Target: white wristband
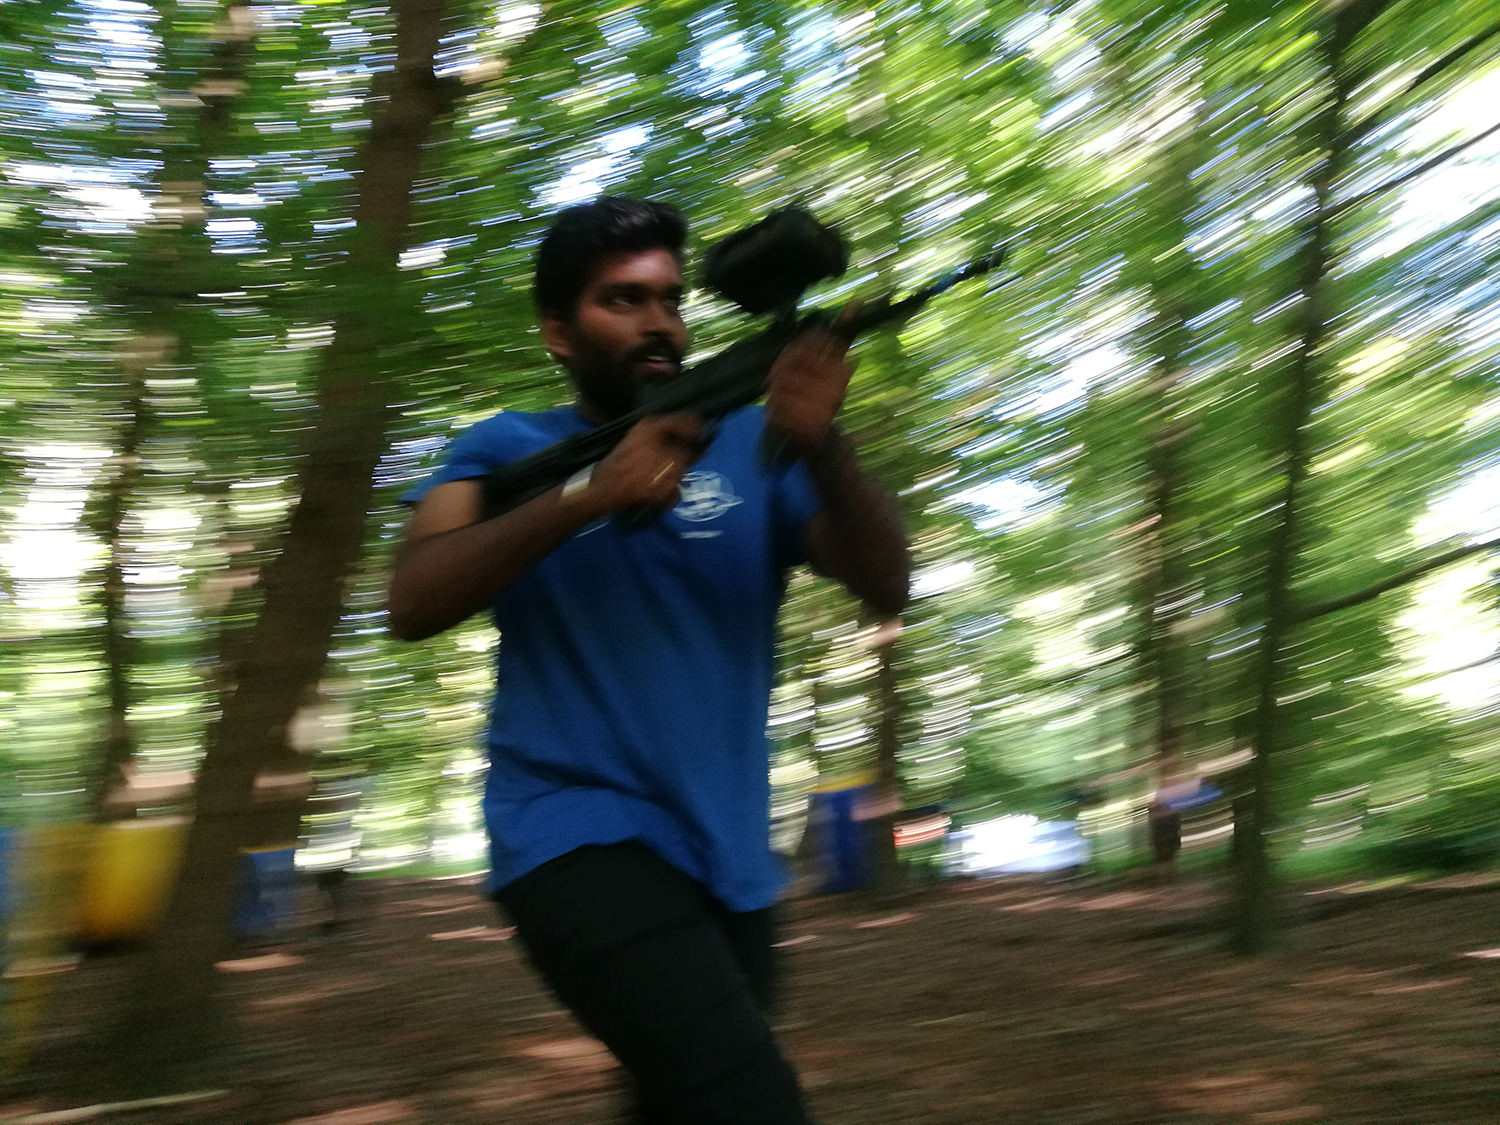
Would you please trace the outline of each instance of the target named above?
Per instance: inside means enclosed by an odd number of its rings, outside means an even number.
[[[561,499],[566,500],[578,494],[588,487],[591,482],[593,470],[597,466],[597,462],[577,471],[563,483],[561,491]]]

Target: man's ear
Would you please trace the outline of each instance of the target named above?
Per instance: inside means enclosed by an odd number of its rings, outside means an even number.
[[[544,344],[552,355],[562,364],[566,366],[574,356],[568,322],[557,313],[544,313],[541,319],[541,331]]]

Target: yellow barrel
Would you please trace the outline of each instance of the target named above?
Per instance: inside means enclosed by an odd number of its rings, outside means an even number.
[[[91,855],[80,892],[76,936],[85,943],[111,942],[144,936],[164,908],[180,864],[189,824],[186,817],[164,817],[120,821],[96,827]]]
[[[0,1052],[0,1077],[19,1073],[29,1057],[41,1022],[43,1007],[75,923],[79,882],[88,859],[93,826],[82,822],[64,822],[29,827],[11,838],[10,847],[5,950],[0,950],[8,964],[6,985],[0,988],[0,1042],[6,1049]]]

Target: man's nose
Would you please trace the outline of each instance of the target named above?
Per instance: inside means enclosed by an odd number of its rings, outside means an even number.
[[[672,337],[675,325],[673,314],[669,305],[663,301],[649,301],[647,307],[644,328],[647,335],[668,338]]]

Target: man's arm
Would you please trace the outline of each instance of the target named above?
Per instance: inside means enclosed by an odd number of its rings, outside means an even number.
[[[396,559],[388,594],[389,630],[401,640],[416,641],[440,633],[480,611],[586,524],[604,516],[641,504],[666,510],[678,501],[680,479],[696,457],[700,421],[680,414],[645,418],[595,467],[587,485],[575,491],[560,485],[508,512],[487,520],[481,519],[482,487],[478,480],[453,481],[437,486],[418,504]]]
[[[899,510],[890,494],[860,469],[852,442],[831,428],[820,448],[806,459],[824,507],[809,523],[806,546],[809,560],[816,571],[840,582],[877,612],[894,618],[908,603],[911,567],[908,543]]]
[[[770,372],[766,416],[806,461],[824,506],[809,524],[806,547],[813,568],[839,581],[876,611],[893,616],[903,609],[909,597],[910,571],[909,547],[894,499],[860,470],[852,444],[831,425],[841,405],[853,370],[846,359],[847,341],[836,332],[812,331],[798,338],[781,354]]]

